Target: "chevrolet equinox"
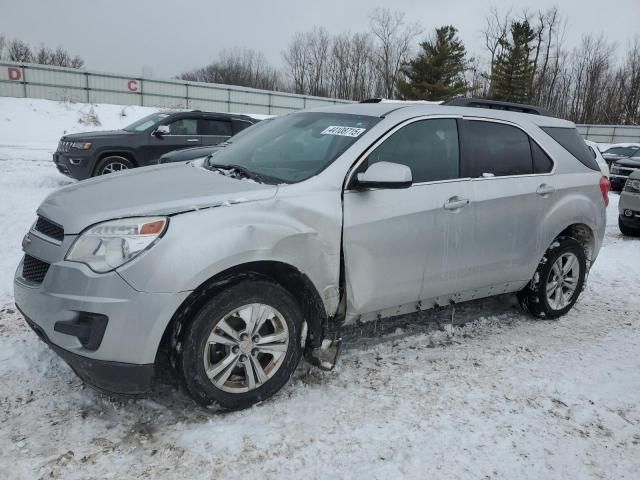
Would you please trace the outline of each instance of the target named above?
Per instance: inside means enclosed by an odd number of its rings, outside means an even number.
[[[323,354],[344,326],[509,292],[516,293],[523,308],[535,317],[555,318],[567,313],[576,303],[603,241],[609,184],[572,123],[546,115],[456,106],[374,103],[344,105],[296,112],[274,119],[206,158],[116,173],[67,186],[49,195],[38,208],[36,220],[22,242],[25,254],[15,274],[15,301],[29,326],[88,383],[104,391],[137,395],[148,392],[162,367],[173,369],[192,397],[201,404],[240,409],[270,397],[285,385],[303,356],[324,367]]]

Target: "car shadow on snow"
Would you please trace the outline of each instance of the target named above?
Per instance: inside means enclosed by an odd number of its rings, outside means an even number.
[[[514,295],[505,294],[493,297],[456,304],[454,312],[452,306],[421,311],[357,325],[341,330],[338,335],[342,338],[342,355],[356,355],[360,351],[364,352],[379,345],[389,344],[420,335],[440,334],[438,344],[445,347],[455,336],[460,334],[460,328],[488,319],[495,319],[500,323],[509,325],[516,321],[529,318],[520,308]],[[160,382],[155,383],[152,393],[138,400],[142,404],[150,402],[175,412],[180,418],[176,421],[198,421],[216,413],[223,413],[215,407],[205,408],[195,403],[188,395],[176,377],[172,375],[163,375]],[[312,366],[303,360],[292,378],[294,383],[299,381],[306,384],[320,384],[329,381],[332,376]],[[112,401],[126,401],[132,397],[109,396]],[[274,400],[286,395],[286,391],[275,395]],[[194,411],[199,411],[200,415],[194,415]]]

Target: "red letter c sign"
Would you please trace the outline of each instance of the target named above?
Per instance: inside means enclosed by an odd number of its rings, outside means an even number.
[[[128,90],[132,92],[134,92],[138,91],[138,84],[137,80],[129,80],[128,83]]]

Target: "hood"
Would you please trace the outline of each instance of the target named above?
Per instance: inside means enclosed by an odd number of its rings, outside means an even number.
[[[76,183],[61,189],[48,196],[38,209],[39,214],[63,226],[65,234],[77,234],[92,224],[107,220],[132,216],[157,215],[167,215],[202,208],[267,199],[273,197],[277,191],[277,186],[254,183],[250,181],[233,179],[193,164],[180,163],[133,169],[129,171],[107,175]]]
[[[165,154],[160,157],[161,162],[165,160],[170,161],[183,161],[195,159],[203,157],[215,152],[223,147],[220,146],[202,146],[200,147],[195,147],[176,150],[170,152]]]
[[[77,133],[65,135],[60,139],[63,141],[83,141],[100,138],[106,138],[116,136],[126,135],[130,135],[134,133],[124,130],[113,130],[109,131],[97,131]]]
[[[602,153],[602,156],[607,159],[612,160],[610,159],[615,159],[628,158],[628,156],[627,155],[623,155],[611,153]]]
[[[618,160],[613,164],[613,167],[619,166],[626,167],[640,168],[640,157],[632,157],[630,158],[629,158]]]

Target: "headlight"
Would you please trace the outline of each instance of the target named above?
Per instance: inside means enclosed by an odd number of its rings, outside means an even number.
[[[633,193],[640,193],[640,180],[636,179],[628,179],[625,184],[624,191],[625,191]]]
[[[110,221],[97,224],[84,231],[76,240],[67,254],[66,260],[83,263],[87,265],[94,271],[98,273],[104,273],[115,269],[125,264],[153,245],[165,232],[168,224],[168,217],[137,217]]]
[[[83,150],[87,150],[91,148],[92,147],[92,143],[90,142],[74,142],[71,144],[72,148]]]

